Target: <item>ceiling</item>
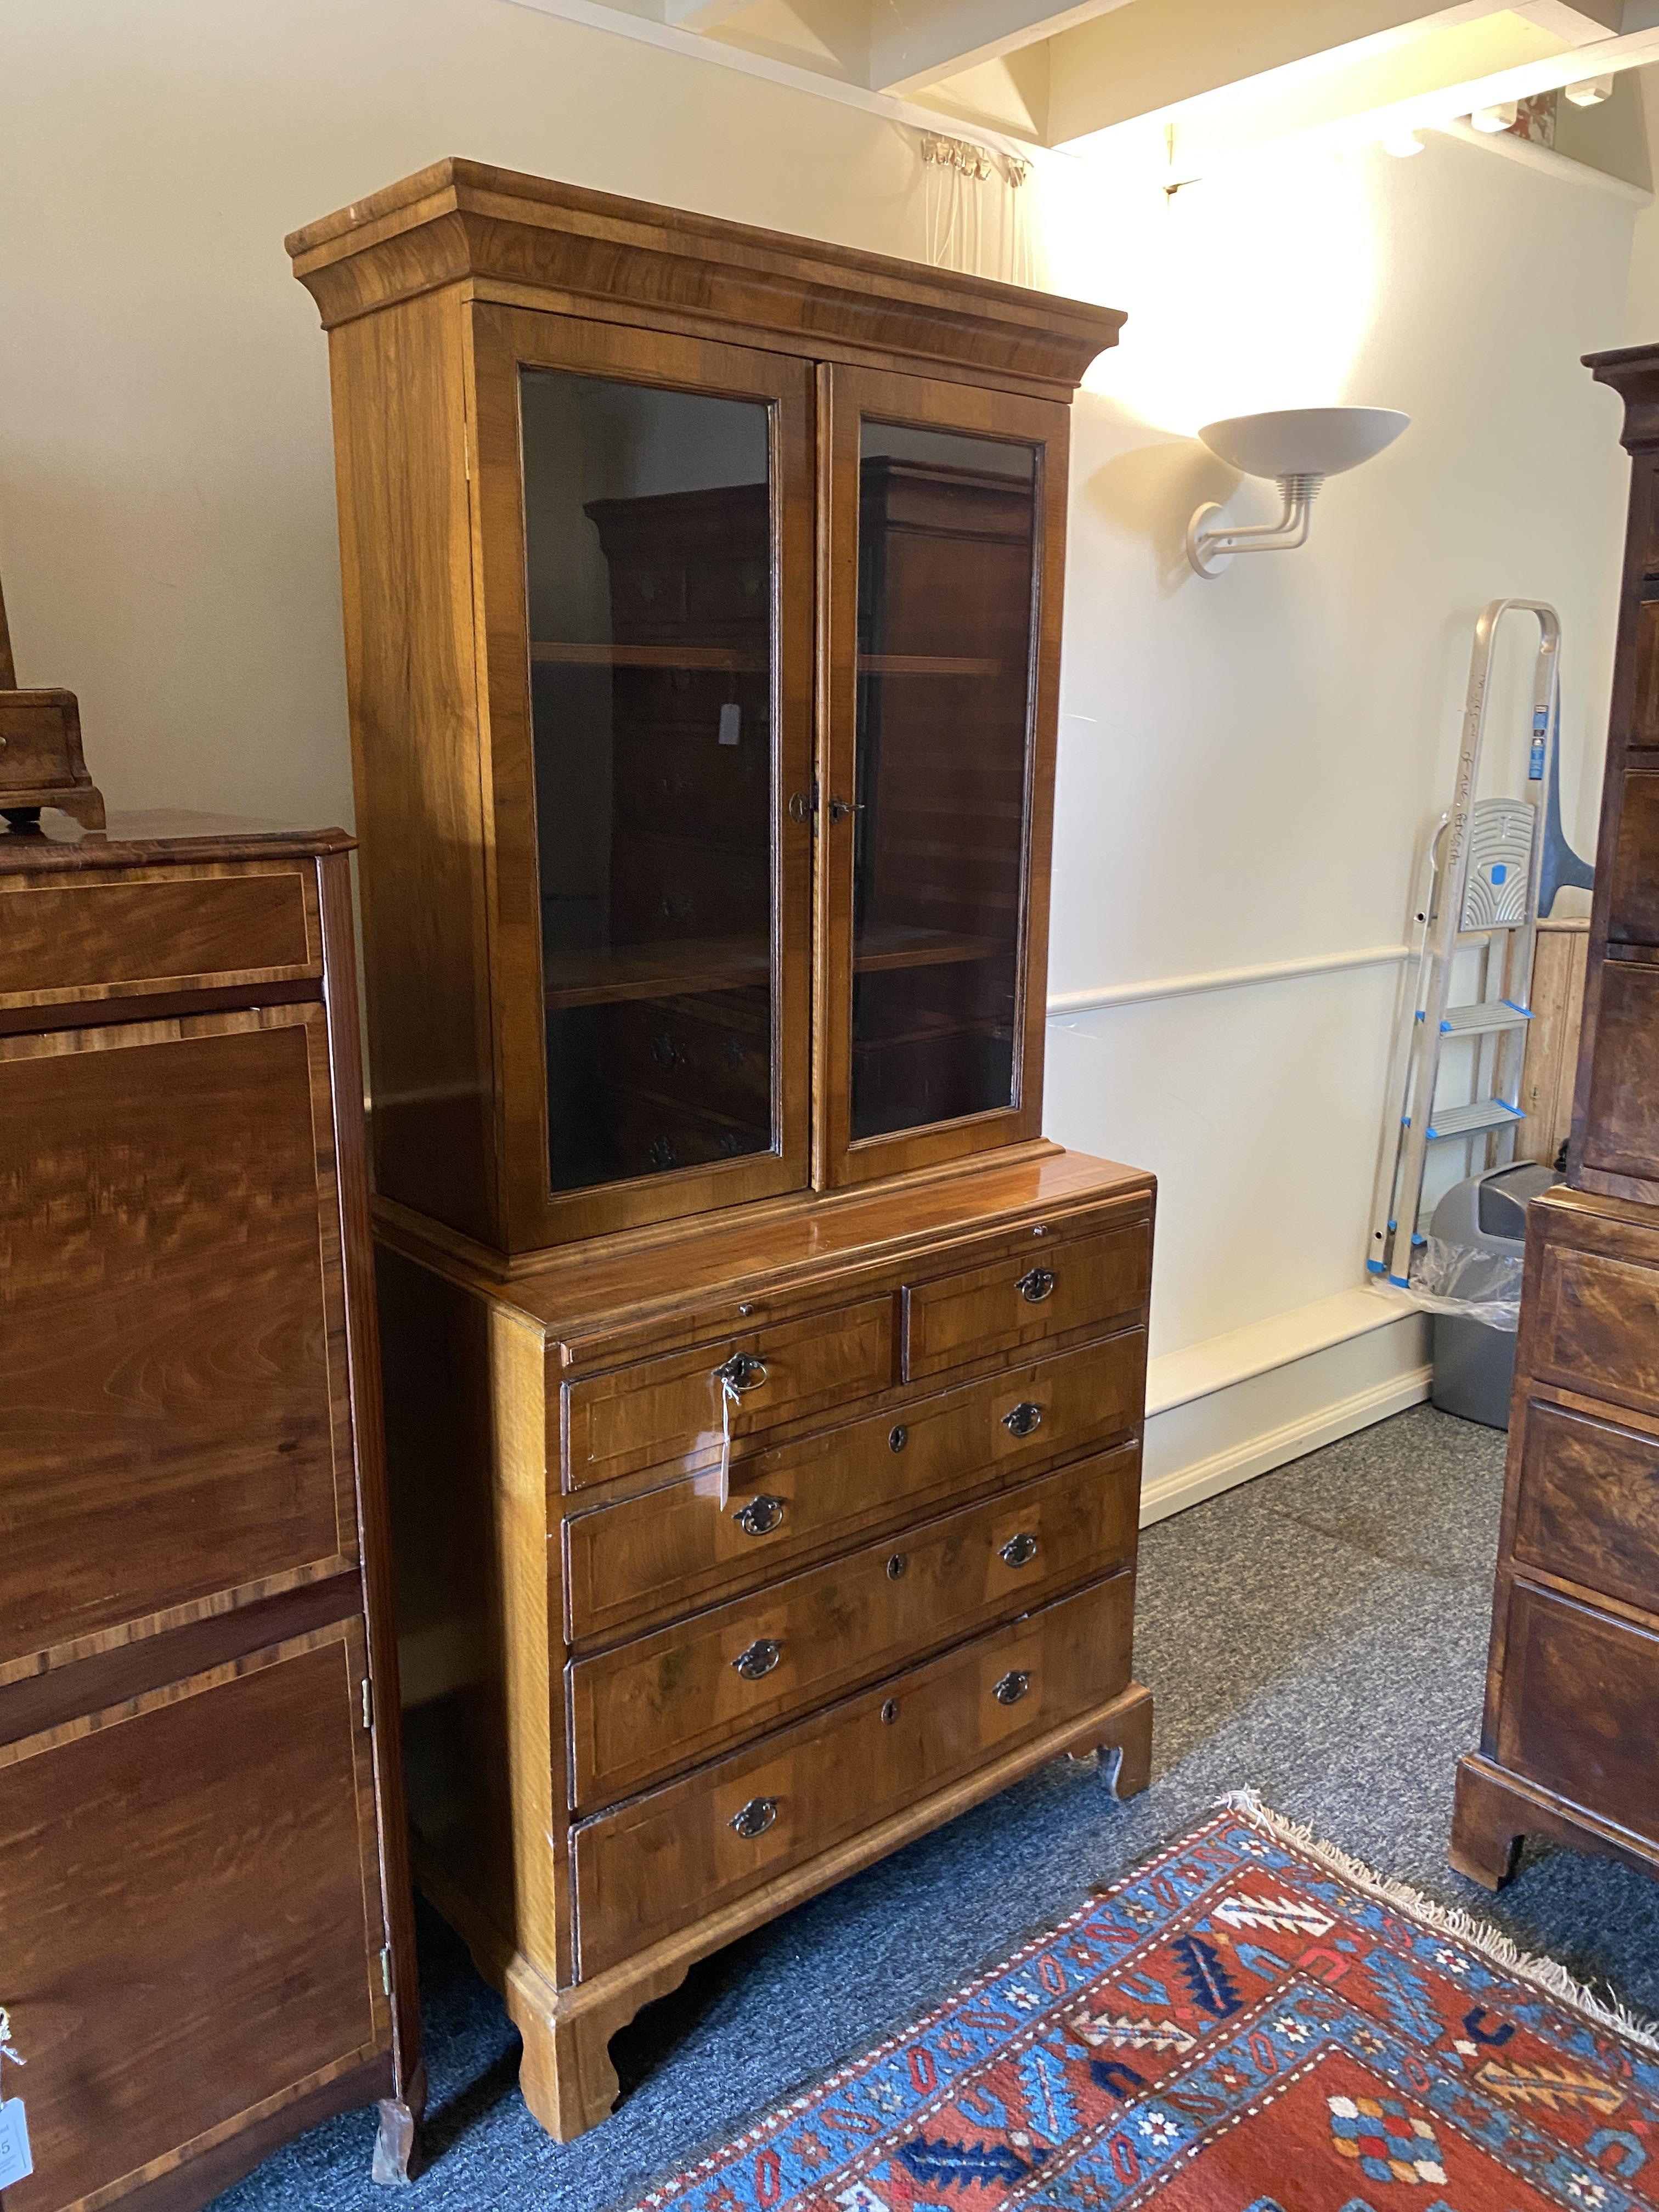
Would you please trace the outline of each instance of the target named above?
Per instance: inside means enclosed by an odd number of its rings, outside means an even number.
[[[1485,104],[1659,60],[1659,0],[1462,0],[1430,9],[1419,0],[599,0],[583,13],[635,19],[694,38],[714,58],[760,59],[823,78],[826,90],[898,96],[932,113],[1041,147],[1094,149],[1157,132],[1171,161],[1212,158],[1216,151],[1307,133],[1381,136],[1386,130],[1434,124]]]

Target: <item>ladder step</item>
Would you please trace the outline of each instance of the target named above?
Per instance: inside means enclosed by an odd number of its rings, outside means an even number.
[[[1440,1024],[1441,1032],[1464,1035],[1488,1034],[1522,1028],[1533,1018],[1531,1013],[1506,1000],[1493,1002],[1476,1002],[1448,1009]]]
[[[1430,1141],[1470,1134],[1508,1125],[1526,1119],[1522,1112],[1500,1100],[1492,1099],[1458,1108],[1437,1110],[1425,1135]]]

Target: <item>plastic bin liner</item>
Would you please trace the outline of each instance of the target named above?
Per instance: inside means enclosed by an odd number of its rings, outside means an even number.
[[[1418,1305],[1426,1311],[1455,1316],[1512,1333],[1517,1329],[1524,1261],[1522,1253],[1502,1253],[1450,1242],[1431,1235],[1413,1253],[1409,1280],[1410,1292]]]

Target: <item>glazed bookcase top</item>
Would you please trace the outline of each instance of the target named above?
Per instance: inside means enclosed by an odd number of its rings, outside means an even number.
[[[897,365],[1068,398],[1092,359],[1116,342],[1123,313],[981,277],[670,209],[452,157],[290,234],[285,244],[328,329],[435,289],[465,283],[477,296],[623,321],[651,322],[817,358]]]

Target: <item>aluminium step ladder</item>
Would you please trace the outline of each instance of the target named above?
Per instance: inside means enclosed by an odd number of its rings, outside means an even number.
[[[1422,856],[1414,903],[1417,986],[1399,1024],[1389,1078],[1384,1129],[1366,1270],[1407,1288],[1413,1249],[1424,1244],[1423,1188],[1429,1145],[1455,1139],[1482,1144],[1495,1137],[1513,1158],[1516,1131],[1525,1117],[1519,1105],[1540,895],[1552,905],[1559,882],[1588,880],[1589,870],[1559,838],[1558,763],[1560,620],[1552,606],[1524,599],[1497,599],[1484,608],[1476,626],[1453,799]],[[1522,797],[1477,798],[1494,638],[1508,614],[1531,614],[1539,627],[1526,788]],[[1452,1106],[1437,1100],[1443,1052],[1449,1042],[1467,1039],[1474,1043],[1473,1102]],[[1454,960],[1473,951],[1479,969],[1479,995],[1465,1003],[1451,1003]]]

